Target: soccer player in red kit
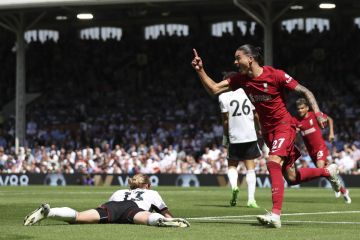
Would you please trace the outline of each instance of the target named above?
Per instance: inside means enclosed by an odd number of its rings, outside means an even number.
[[[296,102],[297,109],[298,115],[296,118],[296,126],[299,130],[302,137],[305,145],[311,158],[315,165],[319,168],[324,168],[328,163],[329,158],[331,158],[328,149],[322,136],[321,130],[317,122],[315,112],[311,111],[307,102],[305,98],[299,98]],[[331,142],[334,138],[333,121],[330,117],[323,113],[323,117],[327,120],[329,127],[329,133],[328,140]],[[344,196],[345,203],[351,204],[351,199],[349,195],[349,191],[344,187],[342,186],[339,192],[336,192],[336,197],[340,197],[340,193]],[[332,185],[333,189],[335,190],[337,186]]]
[[[295,121],[286,108],[285,104],[284,93],[288,90],[295,91],[305,96],[314,111],[318,115],[317,121],[322,129],[326,120],[322,116],[313,94],[306,88],[301,85],[295,80],[284,72],[269,66],[262,66],[262,57],[260,49],[248,44],[240,46],[236,51],[234,64],[239,68],[239,73],[229,78],[217,83],[210,78],[205,71],[202,60],[198,55],[195,49],[193,49],[195,55],[191,63],[207,92],[216,95],[229,90],[235,90],[242,87],[254,105],[260,121],[262,134],[265,141],[270,150],[267,166],[270,176],[272,187],[272,199],[273,205],[272,212],[265,215],[261,215],[257,216],[258,221],[263,225],[277,228],[281,227],[280,217],[284,193],[284,176],[289,185],[294,185],[320,177],[327,177],[337,185],[337,189],[340,189],[341,184],[337,174],[338,170],[336,164],[332,164],[325,168],[308,168],[296,169],[294,163],[300,155],[299,151],[295,148],[294,143],[296,135]]]

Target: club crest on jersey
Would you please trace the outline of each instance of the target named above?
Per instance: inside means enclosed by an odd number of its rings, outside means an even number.
[[[309,122],[312,127],[313,125],[313,120],[311,118]]]
[[[268,90],[268,83],[263,83],[264,88],[264,92],[267,92]]]
[[[286,73],[285,74],[286,82],[287,84],[291,82],[293,79],[291,76]]]

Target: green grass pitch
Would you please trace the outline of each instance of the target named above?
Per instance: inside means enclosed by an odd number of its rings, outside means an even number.
[[[279,229],[272,229],[261,226],[256,222],[255,215],[264,214],[266,209],[271,210],[271,200],[270,189],[257,189],[256,196],[257,202],[263,208],[257,209],[250,209],[246,207],[246,188],[241,188],[237,207],[229,207],[230,189],[223,187],[204,187],[196,188],[162,187],[155,188],[162,196],[175,216],[188,218],[191,224],[190,228],[184,229],[148,227],[150,226],[107,224],[109,225],[70,225],[66,223],[50,220],[46,220],[37,225],[27,227],[23,226],[23,218],[42,203],[46,202],[55,207],[67,206],[79,210],[84,210],[94,208],[107,200],[116,187],[57,187],[33,186],[31,187],[0,187],[0,239],[48,239],[54,240],[75,239],[123,239],[127,240],[134,239],[219,239],[223,240],[232,239],[259,240],[300,239],[308,240],[313,239],[360,239],[360,189],[350,189],[353,204],[344,204],[342,198],[336,199],[331,189],[314,188],[286,189],[282,220],[283,227]]]

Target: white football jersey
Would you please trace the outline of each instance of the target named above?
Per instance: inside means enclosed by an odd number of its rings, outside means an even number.
[[[112,194],[112,195],[109,199],[109,201],[124,201],[129,200],[135,202],[138,206],[140,208],[147,211],[151,211],[154,210],[158,212],[163,210],[167,208],[166,204],[165,203],[162,199],[160,195],[157,191],[146,189],[137,188],[137,189],[130,190],[130,189],[119,190]]]
[[[254,122],[254,116],[253,111],[255,108],[251,102],[242,88],[240,88],[235,91],[231,91],[220,94],[219,97],[220,108],[222,113],[228,113],[229,119],[228,118],[229,130],[229,139],[231,144],[239,143],[243,143],[248,142],[257,141],[257,137]]]

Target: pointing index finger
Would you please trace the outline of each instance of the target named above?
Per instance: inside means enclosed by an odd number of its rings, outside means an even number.
[[[195,57],[199,57],[197,52],[195,48],[193,48],[193,52],[195,56]]]

